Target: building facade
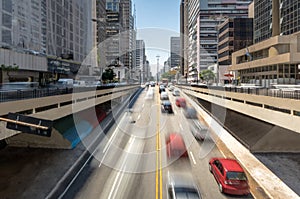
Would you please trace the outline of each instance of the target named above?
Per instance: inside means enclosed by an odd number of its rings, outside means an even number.
[[[97,28],[96,26],[97,32],[97,44],[99,44],[105,40],[106,38],[106,30],[105,32],[106,26],[106,0],[96,0],[96,19],[93,21],[96,22]]]
[[[218,58],[219,70],[217,71],[217,75],[221,83],[226,83],[230,82],[231,78],[227,69],[231,64],[232,57],[232,53],[236,51],[247,47],[253,45],[253,18],[227,18],[218,28]]]
[[[188,75],[188,48],[189,44],[188,33],[189,33],[188,28],[188,10],[189,0],[181,0],[180,7],[180,50],[181,61],[180,62],[180,73],[183,77],[187,77]]]
[[[264,40],[269,39],[272,35],[272,17],[274,13],[272,13],[272,1],[266,0],[254,0],[254,43],[258,43]],[[300,24],[299,22],[300,18],[299,9],[300,11],[300,6],[298,1],[279,0],[279,11],[277,11],[279,15],[280,23],[279,25],[280,35],[289,35],[294,33],[300,31]]]
[[[0,39],[2,45],[10,46],[12,48],[31,50],[37,53],[46,53],[46,19],[46,8],[46,0],[19,1],[15,0],[3,0],[0,6],[0,18],[1,16],[0,25]]]
[[[248,5],[252,2],[249,0],[241,0],[226,2],[216,0],[218,1],[201,0],[200,7],[200,13],[198,17],[198,34],[197,39],[198,37],[197,63],[198,71],[204,70],[210,65],[217,63],[218,59],[218,54],[217,50],[218,46],[218,33],[217,26],[224,22],[228,18],[248,18]]]
[[[267,12],[258,6],[268,6],[266,5],[261,5],[256,1],[254,2],[255,12],[255,16],[254,21],[255,25],[254,36],[257,42],[253,45],[245,49],[233,53],[232,59],[232,63],[230,70],[236,73],[236,78],[242,83],[250,83],[265,87],[269,87],[273,84],[299,84],[300,80],[299,67],[300,63],[299,54],[300,35],[299,28],[299,5],[294,1],[275,1],[271,1],[271,10],[267,11],[272,14],[271,21],[271,25],[266,23],[270,23],[270,19],[267,20],[268,22],[263,23],[264,19],[262,19],[259,13]],[[267,9],[270,9],[269,4]]]
[[[181,60],[180,53],[180,37],[171,37],[170,40],[170,51],[171,55],[170,60],[170,66],[171,68],[180,66],[180,58]]]
[[[3,0],[0,6],[0,39],[1,46],[10,49],[9,54],[14,63],[10,63],[4,55],[1,60],[2,64],[17,65],[19,70],[13,72],[11,77],[1,77],[6,81],[23,81],[28,78],[31,81],[38,81],[43,85],[48,82],[56,81],[61,76],[70,77],[74,77],[78,71],[82,63],[94,45],[93,41],[94,39],[91,19],[94,7],[91,0],[87,3],[77,0],[67,0],[63,1],[47,0],[33,0],[29,1],[7,0]]]
[[[142,40],[136,40],[136,48],[135,52],[136,56],[135,61],[136,59],[136,64],[135,77],[139,78],[139,72],[136,71],[141,71],[142,75],[140,76],[144,78],[142,79],[145,79],[146,65],[146,61],[145,46],[145,42]]]
[[[106,42],[105,46],[106,50],[105,54],[106,58],[106,66],[112,65],[117,66],[123,66],[127,70],[125,73],[127,76],[129,79],[129,70],[132,69],[133,63],[133,53],[132,53],[134,45],[135,40],[134,23],[134,18],[132,15],[132,7],[131,0],[106,0],[106,21],[107,19],[106,28]]]

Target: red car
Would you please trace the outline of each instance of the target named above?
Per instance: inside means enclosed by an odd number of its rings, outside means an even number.
[[[209,169],[212,174],[213,174],[218,184],[220,192],[235,195],[248,195],[250,192],[247,178],[243,169],[237,161],[233,159],[219,158],[212,158],[209,162]]]
[[[188,157],[188,155],[184,141],[181,135],[177,133],[170,133],[166,139],[166,143],[167,155],[169,158],[173,158]]]
[[[176,106],[184,108],[186,107],[186,100],[184,98],[180,97],[179,97],[177,98],[176,99],[176,103],[175,101],[176,105]]]

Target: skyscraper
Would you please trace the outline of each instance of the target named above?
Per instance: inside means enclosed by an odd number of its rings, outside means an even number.
[[[170,65],[171,68],[176,67],[178,67],[180,64],[180,37],[171,37],[170,46],[171,57],[170,62],[171,62]]]
[[[251,0],[246,0],[226,1],[226,3],[221,0],[212,1],[206,0],[201,0],[200,7],[200,13],[197,20],[198,24],[197,29],[197,37],[198,43],[197,47],[200,47],[197,51],[198,54],[197,59],[197,66],[199,71],[206,69],[210,65],[217,63],[218,55],[217,51],[218,39],[218,33],[217,26],[223,22],[227,18],[248,18],[248,6],[251,2]]]
[[[0,6],[0,13],[1,17],[0,26],[0,40],[3,45],[7,45],[15,48],[28,49],[38,52],[46,53],[46,0],[19,1],[15,0],[3,0]]]
[[[106,49],[107,51],[106,53],[107,65],[112,64],[119,64],[129,69],[132,67],[132,50],[133,42],[133,38],[134,34],[133,33],[134,23],[132,13],[132,7],[131,0],[106,0],[106,7],[107,23],[106,32],[107,44],[109,44]]]
[[[270,38],[272,35],[272,21],[273,17],[272,8],[272,1],[268,0],[254,0],[254,42],[257,43]],[[300,22],[299,24],[300,16],[299,12],[300,6],[299,1],[279,0],[279,14],[278,12],[280,20],[280,24],[279,30],[281,35],[288,35],[300,31]]]

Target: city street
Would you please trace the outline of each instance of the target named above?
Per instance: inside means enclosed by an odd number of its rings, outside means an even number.
[[[211,157],[219,157],[223,155],[214,145],[212,141],[197,142],[189,130],[189,123],[182,113],[182,109],[175,106],[175,98],[169,93],[174,109],[174,114],[161,114],[160,109],[160,101],[158,95],[158,90],[155,89],[153,99],[145,100],[146,90],[141,94],[131,113],[125,113],[117,127],[113,132],[109,132],[110,137],[108,142],[101,143],[94,154],[95,158],[86,165],[77,178],[67,191],[63,198],[161,198],[166,198],[167,191],[166,189],[168,173],[180,173],[192,177],[197,185],[203,198],[231,198],[232,196],[221,194],[218,189],[217,183],[209,171],[208,166],[208,162]],[[188,149],[189,159],[182,158],[170,161],[167,157],[166,152],[165,138],[167,134],[173,132],[181,133]],[[200,152],[202,155],[207,152],[207,155],[200,158]],[[159,127],[159,130],[153,128],[153,126]],[[252,198],[250,195],[242,198]],[[130,120],[136,121],[132,124]],[[235,196],[232,198],[240,198]]]

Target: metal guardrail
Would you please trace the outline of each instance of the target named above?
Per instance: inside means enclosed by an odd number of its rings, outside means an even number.
[[[65,88],[48,88],[24,90],[6,90],[0,91],[0,103],[3,102],[15,101],[20,100],[38,98],[51,96],[67,94],[70,94],[74,92],[78,93],[79,92],[95,91],[98,90],[109,89],[117,87],[131,86],[129,85],[116,85],[118,86],[109,85],[107,86],[89,87],[85,87]]]
[[[189,86],[207,89],[224,91],[228,92],[243,93],[255,95],[269,96],[271,97],[284,98],[300,100],[300,91],[286,91],[278,89],[262,88],[247,88],[235,87],[231,87],[211,86],[195,85],[185,84],[180,84],[184,86]]]

